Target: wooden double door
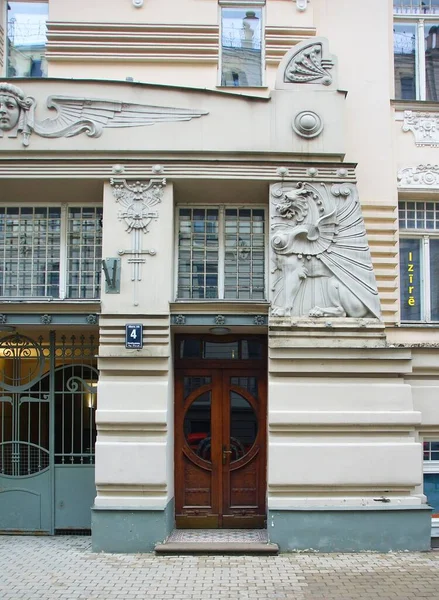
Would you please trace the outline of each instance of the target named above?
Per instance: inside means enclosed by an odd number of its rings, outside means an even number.
[[[205,363],[199,368],[176,369],[175,426],[175,469],[176,525],[183,528],[263,528],[266,523],[266,384],[265,369],[252,369],[238,368],[227,360],[220,362],[216,360],[211,368]]]

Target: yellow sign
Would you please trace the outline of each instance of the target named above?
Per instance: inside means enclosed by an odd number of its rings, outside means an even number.
[[[415,270],[415,266],[413,262],[412,252],[408,252],[408,262],[407,266],[408,276],[408,299],[407,301],[408,305],[412,307],[416,305],[416,300],[414,294],[415,292],[414,277],[416,273]]]

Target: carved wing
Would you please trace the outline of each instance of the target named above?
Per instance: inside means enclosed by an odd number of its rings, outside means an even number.
[[[84,132],[91,137],[98,137],[102,134],[104,127],[113,128],[143,126],[148,126],[163,122],[189,121],[209,113],[205,111],[127,103],[117,101],[60,96],[50,96],[47,102],[48,109],[55,109],[57,113],[54,118],[49,118],[35,123],[34,130],[39,136],[50,138],[71,137]]]
[[[320,256],[321,261],[328,267],[337,278],[341,281],[359,298],[372,314],[379,318],[380,314],[380,305],[376,282],[364,223],[359,202],[353,189],[345,185],[345,194],[338,192],[338,186],[334,186],[332,193],[337,196],[336,205],[338,223],[337,234],[333,239],[330,247],[327,252],[323,252]]]

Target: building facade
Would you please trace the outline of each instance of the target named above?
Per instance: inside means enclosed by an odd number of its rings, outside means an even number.
[[[113,0],[91,3],[86,0],[0,1],[3,75],[0,85],[0,530],[51,534],[91,530],[95,551],[149,552],[175,528],[264,528],[281,550],[352,551],[429,549],[439,510],[439,290],[436,255],[439,250],[439,136],[436,73],[439,0],[350,0]]]

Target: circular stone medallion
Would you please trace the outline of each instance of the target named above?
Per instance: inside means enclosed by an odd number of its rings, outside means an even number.
[[[292,124],[293,130],[300,136],[306,138],[313,138],[317,136],[322,132],[323,128],[323,124],[322,120],[319,115],[312,111],[300,111],[294,118]]]

